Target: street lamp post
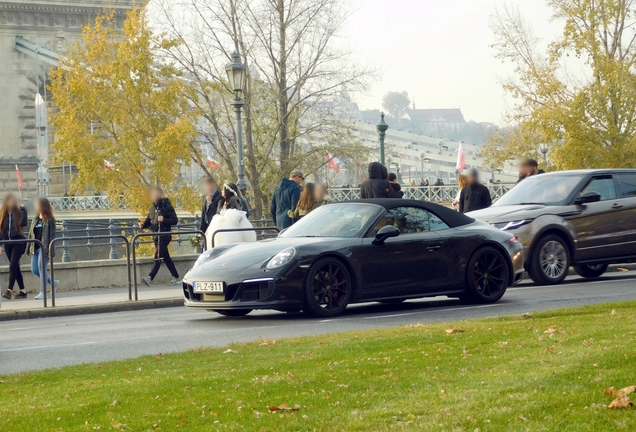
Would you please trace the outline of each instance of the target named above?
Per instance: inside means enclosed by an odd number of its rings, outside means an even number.
[[[243,156],[242,126],[241,113],[242,108],[245,104],[241,97],[241,93],[244,89],[244,84],[246,72],[246,66],[241,63],[239,54],[235,51],[232,55],[232,63],[227,65],[226,70],[231,91],[236,95],[232,103],[236,114],[236,134],[237,146],[238,168],[238,180],[237,185],[241,193],[245,195],[247,188],[247,183],[245,179]]]
[[[544,164],[548,165],[547,164],[547,154],[549,149],[547,144],[542,143],[541,145],[540,143],[540,150],[543,155],[544,160]]]
[[[382,111],[380,122],[376,126],[379,135],[380,153],[380,163],[385,166],[385,140],[386,132],[389,127],[384,120],[384,114]]]

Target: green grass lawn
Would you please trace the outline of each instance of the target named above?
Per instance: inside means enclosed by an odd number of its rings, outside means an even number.
[[[394,430],[453,431],[636,431],[636,407],[619,410],[606,409],[612,398],[603,394],[606,387],[622,388],[636,383],[635,366],[636,302],[551,311],[529,315],[430,325],[416,325],[389,329],[237,345],[221,349],[203,349],[177,354],[149,356],[140,358],[0,377],[0,431],[75,431],[116,430],[137,431],[174,430],[205,431],[225,430],[268,431],[371,431]],[[268,407],[285,405],[299,410],[268,413]]]

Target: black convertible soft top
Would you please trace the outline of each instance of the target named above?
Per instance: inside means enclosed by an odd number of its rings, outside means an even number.
[[[429,202],[425,201],[417,200],[394,198],[375,198],[373,199],[364,199],[341,202],[337,202],[333,204],[351,202],[366,203],[380,205],[388,210],[394,208],[407,206],[420,208],[429,211],[437,216],[451,228],[467,225],[474,222],[476,220],[453,209]]]

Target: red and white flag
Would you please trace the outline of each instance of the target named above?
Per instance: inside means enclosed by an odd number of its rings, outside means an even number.
[[[463,148],[463,143],[460,141],[458,149],[458,153],[456,166],[456,170],[460,172],[464,171],[465,165],[465,156]]]
[[[107,170],[111,170],[115,168],[115,165],[111,162],[107,160],[104,160],[104,169]]]
[[[19,188],[21,189],[24,187],[22,178],[21,173],[17,164],[15,166],[16,171],[16,175]]]
[[[331,154],[327,153],[326,156],[326,160],[329,166],[334,172],[339,173],[340,173],[340,169],[338,165],[334,159]]]
[[[218,169],[220,168],[220,164],[214,159],[207,155],[206,159],[208,167],[214,169]]]

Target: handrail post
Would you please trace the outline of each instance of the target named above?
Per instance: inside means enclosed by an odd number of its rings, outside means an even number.
[[[111,237],[110,242],[110,246],[109,259],[119,259],[119,254],[116,245],[115,237]],[[115,229],[114,220],[110,218],[109,223],[109,235],[111,236],[115,236]]]
[[[63,240],[63,247],[64,253],[63,251],[62,261],[65,262],[71,262],[72,258],[69,251],[69,244],[67,240]],[[68,237],[68,233],[67,222],[63,220],[62,225],[62,236],[64,239]]]
[[[91,249],[93,244],[91,240],[91,235],[92,229],[89,222],[88,224],[87,222],[86,230],[87,236],[87,242],[86,246],[87,246],[89,252],[91,252]]]

